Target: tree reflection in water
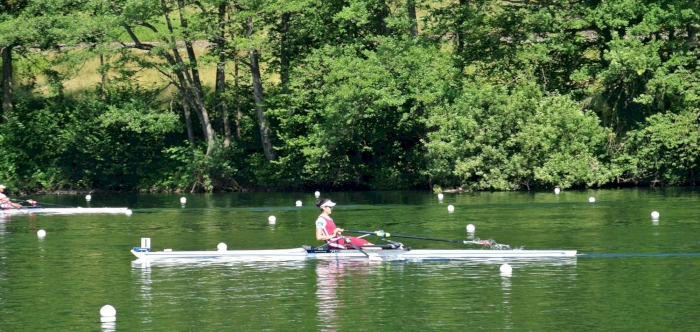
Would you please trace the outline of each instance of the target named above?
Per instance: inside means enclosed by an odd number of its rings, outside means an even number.
[[[319,331],[334,332],[338,332],[340,324],[337,310],[347,306],[344,299],[349,298],[354,301],[361,300],[362,296],[358,294],[339,294],[339,290],[347,288],[346,281],[349,280],[348,276],[352,274],[354,276],[372,274],[372,266],[383,263],[371,262],[368,260],[351,260],[347,261],[337,260],[324,260],[318,262],[316,266],[317,282],[317,287],[316,294],[317,300]]]

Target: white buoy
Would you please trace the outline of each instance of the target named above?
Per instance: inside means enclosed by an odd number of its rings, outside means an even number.
[[[512,272],[512,267],[508,264],[506,263],[500,266],[500,272],[504,274],[511,274]]]
[[[591,203],[593,203],[597,200],[593,197],[589,197],[589,202]]]
[[[100,310],[100,316],[105,317],[115,317],[116,315],[116,310],[112,305],[106,304],[108,305],[104,305]]]
[[[272,215],[268,217],[268,220],[270,224],[275,224],[276,222],[276,217],[273,215]]]
[[[437,196],[439,200],[443,200],[444,196],[442,193],[439,193]]]
[[[302,202],[301,200],[297,200],[295,204],[296,204],[297,207],[301,207],[302,206]]]
[[[37,236],[40,238],[42,238],[46,236],[46,231],[42,229],[38,231],[37,232]]]
[[[180,199],[180,203],[183,204],[185,204],[187,200],[186,197],[181,197]]]
[[[654,210],[651,214],[652,219],[658,219],[660,215],[659,212],[655,211]]]
[[[319,191],[315,191],[314,195],[315,195],[316,198],[319,198],[320,196],[320,192]]]
[[[561,192],[560,188],[556,187],[555,189],[554,187],[554,193],[556,194],[560,194],[560,190]]]
[[[220,251],[226,251],[227,249],[227,245],[224,243],[222,242],[217,245],[217,249]]]
[[[91,194],[90,196],[89,194],[85,196],[86,201],[90,201],[91,199]]]
[[[472,233],[475,231],[475,226],[472,224],[468,224],[466,227],[467,232]]]
[[[455,209],[453,205],[448,205],[447,209],[449,213],[450,211],[450,213],[454,212],[454,208]]]

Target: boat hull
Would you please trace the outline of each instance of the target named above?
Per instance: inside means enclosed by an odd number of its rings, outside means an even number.
[[[0,214],[12,215],[19,214],[41,213],[42,214],[112,214],[130,214],[132,211],[125,207],[111,207],[89,208],[75,207],[77,208],[40,208],[24,207],[19,209],[14,209],[0,210]]]
[[[400,249],[364,250],[367,255],[357,250],[324,250],[312,249],[308,250],[303,248],[267,250],[234,250],[212,251],[164,251],[152,252],[142,248],[135,248],[130,251],[140,260],[148,261],[169,260],[216,260],[220,259],[260,261],[275,260],[304,260],[309,259],[332,260],[359,259],[402,260],[440,260],[445,259],[449,260],[495,258],[553,258],[576,257],[576,250],[459,250],[442,249],[436,250],[426,249],[406,250]]]

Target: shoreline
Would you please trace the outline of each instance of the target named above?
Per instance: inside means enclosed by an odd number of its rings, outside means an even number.
[[[242,193],[271,192],[313,192],[315,189],[300,189],[296,190],[272,189],[271,188],[254,190],[254,189],[206,192],[190,192],[186,190],[117,190],[91,189],[75,189],[30,191],[20,190],[10,192],[10,196],[23,196],[25,197],[35,195],[60,196],[66,195],[73,196],[86,195],[117,194],[192,194],[215,193]],[[685,185],[687,186],[607,186],[591,188],[567,188],[561,190],[577,191],[615,189],[630,189],[634,188],[641,189],[657,189],[680,188],[695,188],[696,186]],[[436,194],[440,192],[450,194],[460,194],[482,192],[493,192],[493,190],[471,190],[457,187],[459,188],[442,189],[438,192],[434,190],[424,189],[408,189],[408,191],[430,191]],[[547,192],[553,190],[553,188],[535,188],[525,189],[504,191],[502,192]],[[385,190],[350,190],[346,189],[330,190],[331,191],[387,191]],[[328,187],[322,190],[328,192]],[[390,189],[393,190],[407,190],[405,189]]]

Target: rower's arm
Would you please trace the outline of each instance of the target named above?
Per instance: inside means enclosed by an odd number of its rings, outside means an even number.
[[[339,228],[334,229],[334,231],[332,235],[324,236],[322,233],[322,228],[316,228],[316,239],[319,241],[323,241],[336,237],[339,233],[343,231],[343,229]]]

